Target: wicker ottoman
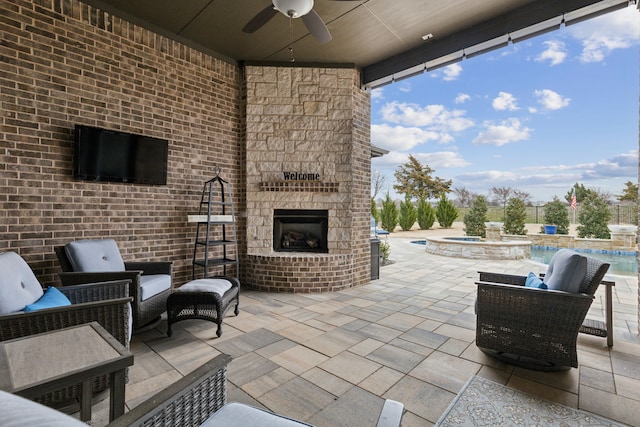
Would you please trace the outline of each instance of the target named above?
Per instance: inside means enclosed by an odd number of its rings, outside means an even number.
[[[172,335],[172,324],[182,320],[191,319],[200,319],[213,322],[218,325],[216,333],[219,338],[222,333],[222,321],[228,309],[235,304],[234,314],[238,316],[239,310],[240,281],[235,278],[225,276],[195,280],[187,283],[174,291],[167,299],[168,331],[168,336]]]

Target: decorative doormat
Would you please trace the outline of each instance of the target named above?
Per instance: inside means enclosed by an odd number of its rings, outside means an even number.
[[[436,426],[488,427],[493,426],[557,426],[561,427],[578,426],[612,426],[621,427],[625,425],[594,414],[564,406],[553,402],[547,401],[526,393],[512,389],[481,377],[474,376],[465,385],[437,422]]]

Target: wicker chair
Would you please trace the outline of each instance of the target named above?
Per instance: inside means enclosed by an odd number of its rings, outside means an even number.
[[[166,301],[171,292],[172,270],[172,262],[123,262],[124,268],[120,271],[106,270],[81,270],[78,266],[69,256],[68,245],[75,244],[108,245],[117,251],[116,257],[120,256],[115,242],[111,239],[104,239],[100,240],[89,240],[73,242],[64,246],[59,246],[54,248],[62,270],[59,276],[63,286],[85,283],[127,279],[131,281],[130,295],[133,299],[133,331],[142,329],[147,325],[156,323],[160,316],[166,309]],[[145,278],[153,277],[168,276],[169,288],[165,288],[149,297],[145,297],[143,290]],[[101,255],[100,251],[96,251],[96,255]],[[119,261],[122,265],[121,257]]]
[[[59,289],[70,301],[72,305],[29,312],[17,312],[0,315],[0,341],[7,340],[96,321],[100,324],[121,343],[129,348],[129,316],[131,299],[128,295],[129,280],[120,280],[111,282],[87,284],[64,287]],[[0,285],[6,288],[14,285],[10,278],[20,271],[30,277],[17,278],[16,288],[21,288],[20,282],[29,281],[37,281],[30,268],[20,256],[11,252],[0,254],[11,259],[12,274],[7,274],[0,271]],[[43,396],[39,401],[49,406],[60,407],[76,401],[79,392],[78,387],[69,387]],[[93,393],[101,392],[107,388],[108,375],[94,379]]]
[[[578,333],[594,298],[595,291],[609,268],[609,264],[590,257],[586,257],[586,274],[580,285],[579,292],[572,292],[536,289],[524,286],[528,277],[485,272],[479,272],[476,311],[477,318],[476,333],[476,345],[483,351],[507,363],[535,370],[565,370],[571,367],[578,367],[577,350],[576,346]]]

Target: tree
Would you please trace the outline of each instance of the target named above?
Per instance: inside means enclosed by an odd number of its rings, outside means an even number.
[[[491,187],[490,192],[494,195],[493,199],[496,203],[500,204],[503,208],[503,216],[506,215],[506,205],[513,191],[512,187]]]
[[[417,219],[419,226],[421,230],[427,230],[432,227],[436,219],[435,215],[435,211],[431,205],[424,199],[420,199],[418,203],[417,212]]]
[[[544,224],[553,225],[557,225],[557,234],[569,234],[569,226],[570,222],[566,204],[561,201],[556,195],[554,199],[544,205]],[[541,227],[541,232],[544,232],[544,227]]]
[[[386,184],[387,177],[381,171],[377,170],[372,170],[371,177],[371,195],[374,200],[377,197],[378,193],[382,191]]]
[[[526,235],[527,231],[525,227],[526,217],[526,207],[524,201],[518,198],[514,197],[509,199],[506,207],[506,211],[503,229],[505,234],[514,235]]]
[[[416,221],[417,217],[417,211],[415,206],[414,206],[410,196],[406,193],[405,199],[400,205],[399,224],[403,231],[408,231],[412,228]]]
[[[625,188],[623,191],[622,195],[618,196],[618,200],[622,202],[629,201],[637,204],[638,200],[638,192],[639,190],[638,185],[630,181],[625,183]]]
[[[455,220],[458,216],[458,212],[452,203],[452,202],[447,199],[446,194],[443,193],[440,198],[436,207],[436,217],[441,227],[446,228],[450,228]]]
[[[397,182],[393,187],[398,193],[407,195],[418,200],[438,197],[442,194],[449,192],[452,180],[444,180],[438,177],[431,177],[435,171],[427,165],[423,165],[414,157],[410,154],[408,162],[398,167],[394,174]]]
[[[381,228],[389,232],[393,232],[395,228],[398,223],[398,211],[395,203],[390,196],[388,192],[382,205],[382,209],[380,213]]]
[[[523,191],[515,189],[514,191],[513,189],[513,196],[523,201],[523,203],[527,206],[531,206],[532,202],[531,201],[532,197],[530,193]]]
[[[452,189],[454,193],[458,202],[458,207],[469,207],[473,204],[474,199],[478,197],[478,195],[468,190],[464,187],[456,187]]]
[[[582,207],[578,217],[580,225],[577,228],[577,236],[580,238],[587,238],[610,239],[610,234],[608,225],[611,215],[605,200],[601,196],[595,195],[582,201]]]
[[[576,195],[576,199],[577,203],[581,203],[584,200],[588,198],[593,196],[597,196],[597,192],[591,189],[587,189],[583,184],[576,183],[568,192],[565,196],[566,201],[570,204],[573,191],[575,188]]]
[[[486,198],[480,195],[476,197],[471,206],[470,210],[465,215],[463,219],[465,226],[465,232],[467,236],[477,236],[486,237],[486,229],[485,222],[487,222],[487,207]]]
[[[377,224],[379,221],[379,216],[380,216],[379,212],[377,208],[377,205],[374,198],[372,196],[371,201],[371,213]]]

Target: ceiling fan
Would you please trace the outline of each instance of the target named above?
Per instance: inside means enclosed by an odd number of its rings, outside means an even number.
[[[268,6],[252,18],[243,29],[242,31],[246,33],[252,33],[258,30],[273,18],[279,12],[291,19],[301,17],[303,22],[309,31],[319,43],[323,44],[331,41],[331,35],[321,17],[313,10],[314,0],[272,0],[272,5]],[[362,1],[360,0],[332,0],[335,1]]]

